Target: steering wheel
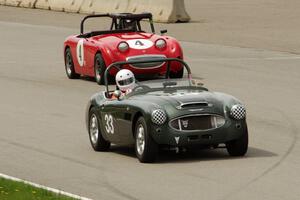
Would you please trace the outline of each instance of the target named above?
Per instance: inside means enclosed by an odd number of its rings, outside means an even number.
[[[152,89],[148,86],[144,85],[140,85],[136,86],[133,90],[133,92],[136,92],[140,90],[145,90]]]

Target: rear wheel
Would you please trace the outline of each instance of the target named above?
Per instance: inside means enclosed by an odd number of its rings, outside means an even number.
[[[69,78],[71,79],[75,79],[80,77],[80,75],[75,72],[74,65],[71,52],[70,48],[66,48],[65,53],[65,67],[66,73],[68,77]]]
[[[170,75],[169,73],[170,78],[182,78],[183,76],[184,71],[184,67],[182,67],[182,69],[176,72],[174,72],[170,71]]]
[[[239,139],[233,140],[231,141],[226,143],[226,147],[229,154],[229,155],[234,156],[242,156],[246,154],[248,147],[248,131],[246,127],[246,131]]]
[[[95,151],[106,151],[108,150],[110,146],[110,142],[107,141],[103,138],[100,127],[100,122],[97,116],[95,108],[91,108],[89,115],[89,135],[90,141],[92,146]]]
[[[154,162],[157,154],[158,148],[158,146],[152,138],[148,132],[145,120],[143,117],[140,117],[137,121],[135,128],[135,149],[136,155],[140,162],[145,163],[149,163]]]

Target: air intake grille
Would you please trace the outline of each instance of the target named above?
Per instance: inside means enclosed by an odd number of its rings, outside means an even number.
[[[128,56],[127,61],[136,61],[151,60],[167,58],[163,55],[144,55],[142,56],[137,56],[129,57]],[[142,68],[140,69],[147,68],[157,68],[162,66],[165,62],[149,62],[145,63],[141,63],[131,64],[129,65],[135,68]]]
[[[185,116],[171,120],[169,124],[171,127],[177,130],[182,131],[200,131],[212,129],[221,127],[222,126],[225,124],[225,120],[223,116],[215,115],[193,115],[191,116]]]

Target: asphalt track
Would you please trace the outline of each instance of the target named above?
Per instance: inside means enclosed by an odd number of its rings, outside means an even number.
[[[249,151],[244,158],[230,158],[225,149],[198,151],[179,155],[172,152],[162,152],[156,164],[141,164],[137,160],[131,148],[114,146],[110,152],[101,153],[93,151],[90,146],[84,122],[84,115],[86,103],[92,94],[104,88],[89,80],[70,80],[66,78],[64,70],[62,46],[65,37],[78,31],[77,29],[6,22],[0,21],[0,125],[0,172],[6,174],[95,199],[141,199],[145,200],[162,199],[202,199],[219,200],[262,199],[266,200],[299,199],[300,193],[299,187],[300,153],[299,135],[300,125],[299,93],[300,89],[300,56],[295,54],[261,50],[186,42],[182,42],[186,57],[195,76],[201,77],[206,86],[212,90],[222,91],[240,98],[247,107],[249,134],[250,138]]]

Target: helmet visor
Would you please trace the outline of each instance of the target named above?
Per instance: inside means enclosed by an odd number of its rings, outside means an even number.
[[[134,82],[134,78],[132,77],[130,77],[130,78],[118,81],[118,82],[120,86],[129,85]]]

